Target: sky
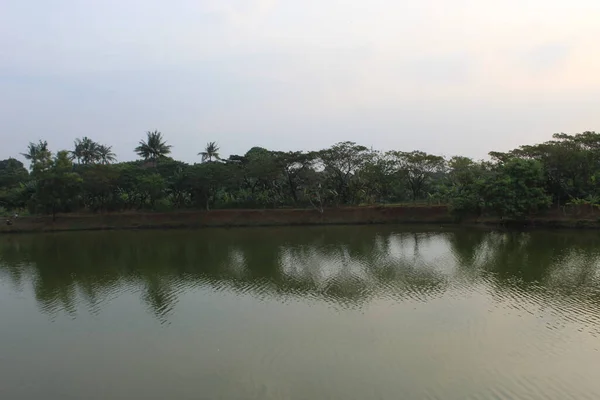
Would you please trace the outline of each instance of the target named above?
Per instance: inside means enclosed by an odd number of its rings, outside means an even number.
[[[490,150],[506,151],[520,145],[546,141],[556,132],[573,133],[600,129],[600,0],[197,0],[1,0],[0,5],[0,158],[19,155],[30,141],[47,140],[52,150],[72,149],[74,139],[85,136],[111,146],[121,161],[136,159],[133,149],[149,130],[160,130],[172,147],[174,158],[194,163],[208,141],[217,141],[223,155],[242,154],[255,145],[274,150],[317,150],[347,139],[380,150],[420,150],[447,156],[459,154],[483,159]]]

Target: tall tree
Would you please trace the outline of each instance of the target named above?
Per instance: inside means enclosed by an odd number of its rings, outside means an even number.
[[[476,162],[467,157],[455,156],[448,161],[448,170],[441,188],[442,192],[442,196],[446,201],[452,214],[459,218],[471,215],[479,216],[482,212],[485,204],[482,191],[486,181],[489,177],[491,169],[494,165],[492,163]]]
[[[542,163],[535,160],[528,160],[513,158],[497,164],[493,167],[491,173],[487,175],[480,190],[486,209],[503,218],[507,217],[515,219],[527,217],[550,206],[551,198],[544,190],[545,177]]]
[[[216,160],[220,160],[219,151],[220,149],[216,142],[209,142],[206,146],[204,151],[197,154],[202,156],[202,162],[206,162],[206,161],[210,162],[214,159]]]
[[[387,154],[376,153],[364,166],[359,172],[358,177],[362,184],[363,189],[365,193],[365,199],[370,202],[382,202],[395,200],[395,192],[394,188],[401,186],[402,182],[397,178],[397,167],[394,159]]]
[[[26,160],[30,161],[30,168],[33,170],[36,165],[41,162],[47,162],[51,155],[48,145],[47,141],[38,140],[40,141],[37,143],[30,142],[26,153],[20,153]]]
[[[21,183],[26,181],[29,175],[22,162],[19,161],[13,158],[8,159],[0,161],[0,188],[10,187],[17,186]]]
[[[68,151],[59,151],[46,170],[38,172],[36,193],[33,199],[35,205],[47,213],[51,213],[54,220],[58,211],[70,211],[76,206],[78,194],[81,194],[81,186],[82,180],[78,173],[72,172],[73,166]]]
[[[83,137],[82,139],[77,138],[74,142],[74,150],[70,152],[72,158],[77,160],[78,163],[85,164],[92,164],[98,162],[100,157],[99,154],[99,144],[87,137]]]
[[[315,154],[298,151],[294,152],[278,152],[274,153],[277,160],[278,167],[283,171],[284,179],[286,182],[287,189],[293,202],[294,203],[298,202],[298,195],[300,187],[307,182],[307,172],[312,170],[312,165],[314,162]]]
[[[28,180],[29,174],[23,163],[13,158],[8,158],[10,159],[0,161],[0,207],[11,209],[24,207],[27,197],[27,193],[23,186]]]
[[[117,195],[118,189],[117,182],[120,173],[119,169],[110,165],[95,164],[76,169],[83,181],[81,198],[85,207],[91,211],[105,211],[111,207],[116,208],[118,203]]]
[[[424,189],[429,181],[437,174],[443,173],[446,164],[443,157],[430,154],[420,151],[414,151],[410,152],[392,152],[390,153],[396,160],[399,171],[403,173],[410,189],[413,201],[418,199],[422,194]]]
[[[163,137],[161,132],[156,130],[154,131],[148,131],[146,140],[140,141],[138,146],[135,148],[135,152],[146,161],[150,161],[155,162],[160,159],[171,153],[172,146],[167,144]]]
[[[323,167],[325,174],[330,181],[333,189],[343,204],[354,199],[355,192],[352,188],[351,182],[354,175],[373,157],[373,152],[364,146],[358,145],[354,142],[346,141],[334,145],[330,148],[319,152],[319,158]]]
[[[100,145],[97,148],[98,161],[102,164],[107,165],[112,163],[116,161],[116,156],[114,152],[112,150],[112,146]]]
[[[223,189],[231,178],[230,172],[232,165],[223,163],[205,163],[195,165],[190,168],[189,184],[190,188],[192,201],[199,207],[205,207],[208,211],[215,203],[218,192]]]

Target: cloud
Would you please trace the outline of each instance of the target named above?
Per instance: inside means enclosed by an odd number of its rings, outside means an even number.
[[[471,54],[463,52],[457,52],[446,54],[438,54],[427,56],[422,56],[414,59],[407,62],[399,68],[398,72],[408,80],[415,80],[424,85],[434,85],[439,88],[448,85],[467,84],[472,75],[472,71],[476,66],[476,61]]]
[[[243,27],[247,28],[256,26],[256,24],[261,23],[276,6],[279,2],[276,0],[241,0],[226,2],[217,0],[209,3],[211,8],[223,13],[226,17],[228,23],[232,24],[237,27]]]
[[[523,55],[523,61],[526,67],[530,68],[533,73],[536,73],[554,70],[563,66],[568,60],[572,46],[560,43],[548,43],[534,46],[527,52]]]
[[[106,0],[98,3],[81,0],[22,1],[0,2],[0,116],[0,157],[18,153],[25,142],[44,134],[57,146],[70,146],[74,138],[84,134],[114,145],[120,157],[133,157],[131,149],[146,129],[162,129],[176,145],[176,156],[191,160],[207,140],[218,140],[225,151],[243,153],[255,141],[264,146],[313,148],[346,139],[365,139],[378,148],[398,147],[459,153],[462,145],[467,154],[484,153],[506,141],[526,140],[522,128],[543,139],[553,132],[594,129],[595,113],[600,82],[600,58],[598,14],[600,1],[580,0],[569,3],[559,0],[455,0],[390,1],[386,0],[172,0]],[[23,137],[21,144],[10,138]]]

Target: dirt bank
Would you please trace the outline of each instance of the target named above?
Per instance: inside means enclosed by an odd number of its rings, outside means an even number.
[[[376,206],[372,207],[350,207],[327,209],[322,213],[316,210],[304,209],[238,210],[191,211],[160,213],[139,213],[71,214],[58,215],[54,222],[50,216],[36,216],[12,218],[12,225],[6,225],[3,220],[0,226],[0,233],[69,231],[78,230],[135,229],[162,229],[216,227],[237,227],[299,225],[381,224],[413,224],[417,223],[440,224],[456,224],[455,219],[450,216],[446,206]],[[600,212],[574,212],[569,213],[557,208],[527,221],[508,224],[508,226],[521,227],[526,226],[556,228],[600,228]],[[499,225],[503,222],[496,218],[472,218],[461,221],[466,225]]]
[[[160,213],[117,213],[95,214],[70,214],[58,215],[54,222],[50,216],[19,217],[12,220],[13,224],[9,226],[2,222],[0,232],[28,232],[84,230],[123,229],[152,229],[219,227],[254,226],[310,225],[345,224],[421,223],[448,223],[453,222],[444,205],[434,207],[360,207],[327,209],[322,213],[316,210],[304,209],[239,210],[192,211]]]

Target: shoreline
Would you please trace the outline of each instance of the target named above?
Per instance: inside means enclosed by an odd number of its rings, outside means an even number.
[[[576,229],[600,229],[600,215],[589,214],[567,215],[557,209],[551,210],[534,218],[523,221],[503,221],[498,218],[468,218],[458,221],[450,215],[446,206],[369,206],[367,207],[345,207],[325,209],[322,213],[313,209],[237,209],[202,211],[144,212],[83,214],[59,214],[54,222],[51,216],[21,216],[15,219],[11,217],[12,225],[6,225],[4,218],[0,227],[0,234],[20,233],[113,230],[154,229],[184,229],[284,226],[364,225],[387,224],[436,224],[459,227],[511,228]]]

